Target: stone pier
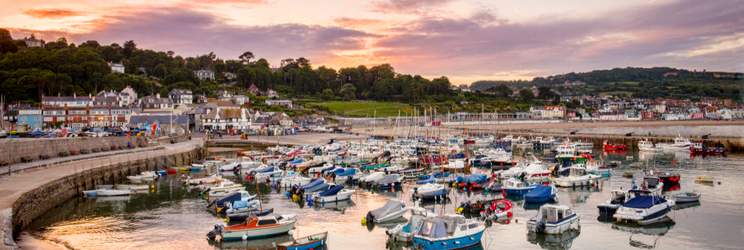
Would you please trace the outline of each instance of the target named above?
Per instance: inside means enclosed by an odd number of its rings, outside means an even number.
[[[193,161],[203,158],[207,152],[201,139],[179,143],[163,145],[162,149],[158,150],[100,158],[63,164],[40,170],[25,172],[4,177],[0,182],[0,218],[4,226],[1,233],[3,241],[0,245],[0,250],[9,249],[17,249],[10,232],[17,235],[27,225],[40,215],[47,211],[72,198],[82,195],[82,191],[93,189],[97,185],[114,184],[122,181],[129,175],[137,174],[143,171],[150,171],[166,167],[189,164]]]

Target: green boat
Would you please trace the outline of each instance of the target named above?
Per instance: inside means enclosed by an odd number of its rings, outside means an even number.
[[[578,154],[576,149],[574,145],[566,143],[562,145],[558,146],[556,156],[556,158],[561,164],[565,162],[583,163],[587,161],[587,158],[581,154]]]
[[[383,169],[391,166],[391,164],[378,164],[374,165],[370,165],[362,167],[362,170],[372,170],[380,168],[384,168]]]

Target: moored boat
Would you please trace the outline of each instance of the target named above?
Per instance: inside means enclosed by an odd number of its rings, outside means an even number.
[[[667,200],[660,196],[654,194],[648,191],[636,190],[630,190],[634,193],[635,197],[625,202],[616,212],[613,216],[615,218],[619,221],[632,222],[638,223],[640,225],[646,225],[656,223],[664,220],[676,203],[671,200]]]
[[[672,196],[676,203],[697,202],[698,202],[701,196],[701,193],[697,191],[693,191],[689,192],[685,192],[674,194]]]
[[[495,220],[499,220],[509,218],[513,216],[512,212],[513,204],[510,200],[506,199],[497,199],[490,204],[487,208],[480,212],[481,218]]]
[[[413,247],[420,249],[429,249],[444,250],[465,248],[479,244],[481,240],[485,226],[475,220],[467,219],[461,215],[452,215],[448,214],[430,218],[424,219],[419,231],[413,237]]]
[[[355,193],[355,190],[346,189],[341,185],[337,185],[329,188],[328,190],[314,194],[309,201],[312,201],[316,203],[324,203],[342,201],[351,199],[351,195]]]
[[[295,215],[279,215],[271,214],[266,216],[254,217],[241,224],[227,227],[220,226],[208,234],[208,238],[214,239],[217,234],[221,235],[223,240],[239,240],[244,239],[264,237],[286,233],[293,229],[296,222]]]
[[[572,211],[570,207],[563,205],[546,204],[540,207],[538,214],[530,219],[527,223],[528,232],[551,234],[559,234],[574,229],[580,229],[580,215]]]
[[[315,249],[327,243],[327,236],[328,232],[324,232],[322,233],[316,234],[305,237],[299,237],[291,241],[276,244],[278,250],[310,250]]]
[[[367,223],[373,222],[376,223],[381,223],[393,220],[402,217],[406,212],[410,210],[410,207],[406,207],[405,203],[403,201],[396,199],[390,199],[381,207],[377,209],[370,211],[365,218]]]
[[[634,195],[626,190],[619,189],[621,190],[610,190],[610,199],[598,205],[599,213],[602,216],[610,216],[614,215],[618,208],[619,208],[627,201],[634,197]]]
[[[413,198],[419,198],[423,200],[428,200],[443,199],[447,197],[447,192],[446,188],[443,184],[433,183],[429,183],[413,189]]]
[[[502,190],[508,195],[522,195],[528,192],[538,186],[537,184],[531,184],[526,182],[522,182],[517,180],[513,178],[512,178],[508,180],[502,185]]]
[[[545,202],[557,199],[557,195],[558,189],[554,186],[545,186],[539,185],[524,195],[525,202],[532,203],[536,203]]]

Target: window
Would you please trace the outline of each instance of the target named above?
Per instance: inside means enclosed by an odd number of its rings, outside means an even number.
[[[479,226],[475,223],[471,224],[470,225],[469,223],[468,228],[472,229],[477,227]]]
[[[560,220],[564,218],[564,212],[562,210],[558,210],[557,212],[558,216],[558,220]]]
[[[260,220],[257,222],[257,226],[268,225],[276,224],[276,221],[272,219],[269,219],[265,220]]]

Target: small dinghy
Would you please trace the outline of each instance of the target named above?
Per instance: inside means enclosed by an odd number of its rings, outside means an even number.
[[[694,180],[695,182],[700,183],[714,183],[715,181],[716,180],[712,177],[696,177]]]
[[[500,199],[495,201],[487,208],[480,213],[481,218],[494,220],[498,220],[502,219],[511,218],[513,214],[512,213],[513,204],[510,200],[506,199]]]
[[[299,237],[291,241],[280,243],[276,245],[278,250],[308,250],[315,249],[327,243],[327,236],[328,232],[321,233],[305,237]]]
[[[96,190],[86,191],[84,194],[94,196],[92,195],[99,196],[124,196],[129,195],[133,192],[129,189],[125,190],[105,189],[100,189]]]
[[[396,199],[390,199],[384,206],[369,212],[366,217],[366,222],[380,223],[393,220],[402,217],[410,208],[406,206],[404,202],[400,200]]]
[[[116,189],[121,190],[147,190],[150,188],[149,185],[118,185],[117,184]]]
[[[697,191],[694,191],[690,192],[686,192],[674,194],[672,196],[676,203],[697,202],[698,202],[701,196],[701,193]]]
[[[274,209],[270,207],[270,209],[257,210],[246,212],[241,212],[231,213],[227,214],[228,220],[229,221],[243,221],[251,217],[252,216],[262,216],[267,215],[273,213]]]

